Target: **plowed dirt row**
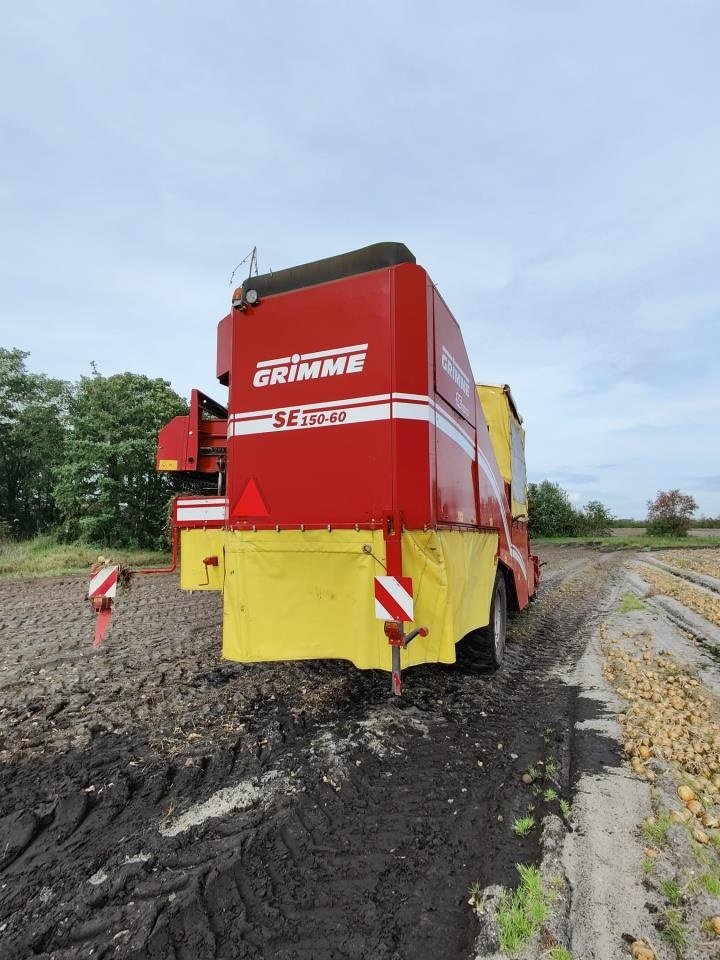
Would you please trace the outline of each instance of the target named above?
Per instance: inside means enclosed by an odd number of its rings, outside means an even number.
[[[466,898],[470,883],[514,883],[514,864],[537,857],[536,834],[520,840],[511,833],[512,819],[528,809],[520,774],[551,751],[564,762],[559,778],[566,777],[570,759],[567,748],[577,691],[556,679],[555,668],[572,663],[582,650],[586,629],[600,611],[618,559],[573,550],[554,552],[539,603],[512,621],[506,666],[494,675],[475,666],[468,655],[454,668],[424,667],[408,671],[405,709],[389,704],[387,674],[362,673],[341,662],[240,667],[219,661],[220,608],[216,596],[181,596],[173,579],[137,579],[123,598],[106,645],[94,654],[90,648],[92,621],[82,602],[83,582],[60,580],[0,584],[0,955],[6,958],[45,957],[270,958],[328,960],[338,958],[464,958],[471,955],[476,926]]]

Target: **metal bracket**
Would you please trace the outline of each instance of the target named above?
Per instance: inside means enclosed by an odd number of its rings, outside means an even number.
[[[396,621],[384,621],[384,632],[392,649],[392,691],[395,696],[402,696],[402,678],[401,673],[400,650],[405,649],[416,636],[427,637],[430,631],[425,627],[418,627],[405,635],[402,622]]]

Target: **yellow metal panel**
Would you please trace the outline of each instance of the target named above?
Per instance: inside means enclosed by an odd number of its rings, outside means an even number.
[[[158,471],[178,471],[178,459],[162,459],[158,461]]]
[[[489,429],[490,437],[501,475],[506,482],[510,484],[512,475],[511,455],[510,418],[510,408],[503,386],[477,384],[477,391]]]
[[[373,577],[384,574],[385,550],[381,531],[322,531],[236,531],[225,533],[225,563],[223,653],[227,659],[245,662],[322,658],[347,659],[360,668],[391,670],[391,651],[380,620],[375,619]],[[413,578],[416,625],[429,627],[428,638],[416,638],[402,656],[402,667],[425,662],[455,662],[455,643],[470,630],[487,624],[497,559],[497,534],[420,531],[403,533],[403,573]]]
[[[514,519],[527,518],[527,498],[524,453],[524,431],[519,420],[514,414],[507,387],[499,385],[477,384],[476,388],[489,430],[490,438],[501,475],[504,481],[511,484],[512,501],[511,505],[512,515]],[[513,483],[513,469],[517,475]]]
[[[512,470],[511,493],[511,509],[513,519],[528,519],[526,466],[525,461],[525,434],[523,428],[512,418],[510,422]]]
[[[221,529],[190,529],[180,530],[180,588],[187,591],[202,590],[222,591],[224,576],[224,545],[225,531]],[[218,557],[218,567],[206,566],[202,560],[212,556]]]

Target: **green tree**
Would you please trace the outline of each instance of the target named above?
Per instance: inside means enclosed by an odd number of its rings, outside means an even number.
[[[19,349],[0,349],[0,523],[6,532],[19,537],[31,536],[56,524],[59,516],[53,492],[59,466],[63,458],[70,387],[63,381],[28,372],[26,365],[28,353]]]
[[[615,519],[613,515],[605,505],[599,501],[594,500],[588,502],[580,513],[580,527],[583,534],[595,536],[609,536]]]
[[[553,537],[569,537],[579,535],[581,523],[580,515],[573,507],[566,492],[559,485],[548,480],[545,480],[538,484],[531,483],[528,487],[529,513],[529,531],[532,536]]]
[[[692,515],[697,509],[697,503],[691,495],[684,494],[678,489],[658,492],[654,499],[648,501],[648,521],[647,530],[648,534],[659,535],[686,536],[692,523]]]
[[[55,490],[56,499],[63,512],[65,533],[70,539],[79,538],[109,546],[160,546],[163,542],[167,502],[173,491],[172,479],[155,471],[155,451],[158,430],[175,416],[187,413],[187,405],[165,380],[127,373],[105,377],[95,373],[90,377],[81,378],[69,408],[70,431],[66,445],[66,454]]]

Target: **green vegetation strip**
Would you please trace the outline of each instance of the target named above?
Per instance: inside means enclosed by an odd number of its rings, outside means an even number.
[[[680,548],[685,549],[700,549],[712,547],[720,547],[720,536],[696,537],[670,537],[643,535],[623,537],[610,536],[606,537],[548,537],[530,538],[534,546],[550,545],[565,546],[579,546],[595,547],[604,551],[629,550],[642,551]]]
[[[675,907],[671,907],[666,910],[662,919],[662,936],[673,949],[678,957],[682,957],[688,945],[688,931],[680,910]]]
[[[171,561],[170,554],[143,550],[129,550],[111,551],[106,547],[82,543],[62,544],[49,535],[42,535],[33,539],[19,542],[9,541],[0,543],[0,579],[16,579],[34,577],[88,574],[91,565],[102,555],[132,567],[168,567]]]
[[[506,892],[500,900],[497,918],[500,935],[500,943],[503,951],[515,957],[548,917],[550,905],[555,898],[552,892],[544,887],[539,869],[533,866],[517,865],[521,883],[515,890]]]

